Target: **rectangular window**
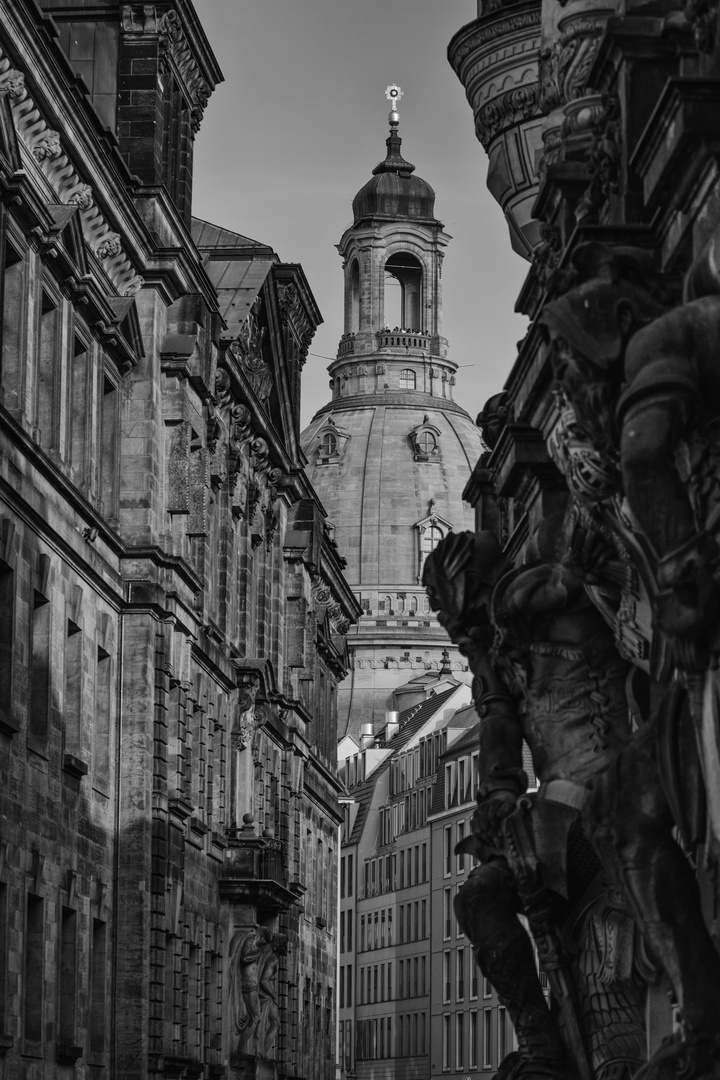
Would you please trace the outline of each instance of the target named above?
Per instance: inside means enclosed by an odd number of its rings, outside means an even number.
[[[404,876],[405,858],[405,854],[404,850],[399,853],[399,888],[403,889],[405,885]]]
[[[348,1073],[352,1067],[352,1021],[348,1019],[345,1023],[345,1068]]]
[[[405,939],[404,926],[404,905],[400,904],[399,907],[399,944],[403,944]]]
[[[419,845],[415,845],[414,852],[414,883],[418,884],[420,880],[420,872],[419,851],[420,853]]]
[[[485,977],[483,977],[483,998],[488,998],[491,996],[492,990],[489,980]]]
[[[347,893],[348,897],[352,897],[353,893],[353,854],[349,854],[347,857],[348,861],[347,886]]]
[[[457,1000],[460,1001],[464,1000],[465,994],[465,948],[457,948],[456,959]]]
[[[86,463],[87,459],[87,428],[93,412],[91,399],[90,378],[92,370],[92,355],[85,342],[75,334],[69,366],[68,393],[68,422],[69,426],[67,459],[73,470],[72,476],[79,489],[86,493],[87,489]]]
[[[456,835],[457,845],[459,845],[464,838],[465,832],[465,825],[464,821],[459,821],[457,824],[457,837]],[[465,869],[465,854],[458,854],[456,866],[457,873],[464,873]]]
[[[492,1047],[491,1043],[492,1033],[492,1009],[486,1009],[483,1013],[483,1068],[492,1068]]]
[[[113,523],[117,520],[118,476],[118,462],[119,396],[118,387],[104,374],[102,378],[101,424],[100,441],[98,491],[100,508],[105,518]]]
[[[387,990],[388,1000],[392,1000],[392,962],[388,962],[387,969]]]
[[[380,929],[380,939],[381,947],[385,947],[386,943],[386,912],[384,908],[381,912]]]
[[[392,909],[388,909],[388,945],[392,947],[393,941],[393,913]]]
[[[456,1069],[463,1069],[464,1033],[464,1013],[457,1013],[455,1016],[455,1053]]]
[[[469,1018],[469,1068],[473,1069],[478,1067],[478,1012],[475,1010],[470,1013]]]
[[[421,986],[420,993],[424,996],[426,992],[426,957],[423,955],[421,958]]]
[[[346,913],[346,927],[347,931],[346,946],[346,951],[354,952],[353,921],[353,909],[348,909]]]
[[[56,383],[59,378],[61,369],[61,352],[60,343],[61,311],[54,299],[43,288],[39,322],[37,372],[36,421],[39,441],[45,452],[57,448],[56,411],[57,404]]]
[[[339,1008],[344,1008],[345,1004],[345,995],[344,991],[345,985],[345,967],[340,965],[339,974],[340,981],[339,998]]]
[[[43,984],[44,926],[44,902],[42,898],[28,893],[27,897],[23,978],[23,1006],[24,1036],[27,1041],[40,1042],[42,1038]]]
[[[507,1053],[507,1035],[506,1008],[502,1006],[498,1006],[498,1031],[497,1054],[498,1065],[502,1062]]]
[[[452,891],[451,887],[444,888],[443,913],[443,937],[446,941],[451,938],[452,922]]]
[[[416,941],[418,940],[419,930],[419,902],[415,900],[413,907],[413,940]]]
[[[0,713],[4,713],[9,721],[12,711],[13,667],[15,593],[15,577],[13,569],[5,563],[0,561]]]
[[[346,859],[343,855],[340,862],[340,899],[345,898],[345,894],[346,886],[345,882],[346,864]]]
[[[340,951],[341,953],[345,951],[345,912],[344,910],[340,912],[340,926],[339,930],[340,942]]]
[[[347,966],[347,993],[346,997],[347,1003],[347,1007],[352,1007],[353,1001],[353,965],[351,964]]]
[[[68,1046],[74,1046],[76,1042],[75,1030],[77,980],[76,960],[77,946],[77,912],[63,906],[61,915],[58,998],[59,1002],[59,1042]]]
[[[8,949],[8,906],[7,899],[8,889],[6,883],[0,882],[0,1033],[7,1031],[7,971]]]
[[[105,788],[109,784],[110,770],[112,690],[112,661],[108,652],[98,645],[96,655],[94,698],[94,770],[96,782]]]
[[[427,844],[423,842],[422,847],[422,883],[427,882]]]
[[[466,759],[462,758],[458,763],[458,776],[459,798],[459,803],[465,802],[467,797],[466,788]]]
[[[444,1070],[450,1070],[450,1029],[451,1019],[450,1015],[445,1014],[442,1018],[442,1061]]]
[[[366,929],[365,916],[361,914],[360,923],[360,951],[365,951],[366,947]]]
[[[449,809],[452,803],[452,764],[445,765],[445,809]]]
[[[378,980],[378,965],[374,965],[373,972],[373,992],[372,1001],[375,1002],[379,1001]]]
[[[452,825],[445,826],[443,831],[444,841],[444,876],[449,876],[452,872]]]
[[[421,915],[420,938],[425,939],[427,935],[427,900],[421,900]]]
[[[82,705],[82,633],[80,627],[68,618],[66,632],[64,658],[64,699],[65,737],[64,743],[65,751],[77,757],[81,757]]]
[[[443,951],[443,1002],[448,1003],[451,999],[451,955],[450,950]]]
[[[47,598],[34,590],[33,610],[30,614],[30,666],[28,714],[28,734],[30,744],[34,750],[41,751],[45,748],[48,735],[50,679],[51,606]]]
[[[93,1054],[102,1055],[105,1051],[106,1013],[106,965],[107,943],[106,922],[93,918],[90,966],[90,986],[89,1033],[90,1050]]]
[[[478,969],[476,964],[471,959],[470,982],[470,999],[476,999],[478,995]]]

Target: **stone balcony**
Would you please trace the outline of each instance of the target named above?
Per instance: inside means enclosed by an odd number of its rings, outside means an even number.
[[[396,328],[392,330],[385,329],[376,333],[377,349],[402,349],[406,351],[416,351],[429,354],[431,347],[431,336],[415,330],[405,330]]]
[[[252,822],[247,822],[241,829],[228,829],[228,844],[220,877],[220,894],[222,898],[234,903],[251,904],[261,911],[274,914],[287,910],[300,899],[302,889],[289,887],[287,845],[276,837],[255,835]]]

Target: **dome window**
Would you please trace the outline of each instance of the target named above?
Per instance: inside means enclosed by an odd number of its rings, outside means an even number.
[[[436,462],[440,460],[439,442],[441,434],[440,429],[429,422],[429,418],[426,414],[422,423],[412,430],[409,435],[415,461]]]
[[[338,464],[340,460],[344,447],[349,437],[349,433],[337,427],[331,416],[328,418],[317,433],[318,442],[317,465]]]
[[[323,456],[329,456],[337,454],[337,437],[333,432],[327,431],[322,437],[320,454]]]
[[[411,369],[403,369],[400,373],[400,387],[403,389],[416,390],[416,373]]]
[[[417,531],[418,541],[418,566],[417,581],[421,583],[424,563],[427,557],[452,530],[452,524],[434,513],[429,516],[417,522],[414,527]]]

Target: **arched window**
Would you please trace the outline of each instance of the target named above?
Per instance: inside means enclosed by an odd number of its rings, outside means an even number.
[[[330,456],[336,454],[337,450],[337,437],[333,432],[327,431],[322,437],[320,450],[321,456]]]
[[[421,549],[424,555],[431,553],[443,538],[443,532],[438,526],[429,526],[424,531],[421,542]]]
[[[424,430],[417,435],[416,442],[417,449],[423,454],[428,455],[432,454],[435,450],[437,445],[437,441],[434,435],[430,431]]]
[[[416,614],[418,611],[418,600],[417,596],[412,596],[410,600],[410,604],[409,611],[410,614]]]
[[[354,259],[351,266],[350,273],[349,302],[349,324],[348,329],[350,333],[357,333],[360,328],[360,314],[361,310],[360,295],[360,270],[358,260]]]
[[[391,596],[387,595],[384,601],[384,609],[386,613],[391,613],[393,608],[393,601]]]
[[[423,614],[430,614],[431,610],[430,601],[427,595],[423,599]]]
[[[416,387],[416,373],[411,369],[403,369],[400,373],[400,385],[402,389],[409,389],[414,390]]]
[[[397,609],[398,613],[404,613],[405,607],[405,597],[399,595],[397,602]]]
[[[419,259],[407,252],[399,252],[390,256],[385,265],[384,320],[386,327],[422,331],[422,295],[423,269]]]

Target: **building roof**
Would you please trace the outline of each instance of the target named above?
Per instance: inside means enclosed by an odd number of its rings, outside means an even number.
[[[353,201],[354,224],[376,219],[397,220],[410,219],[439,224],[434,215],[435,192],[427,182],[414,174],[415,166],[405,160],[401,152],[401,139],[394,124],[386,143],[387,151],[386,158],[373,169],[373,176],[359,191]]]
[[[347,842],[351,844],[359,842],[366,822],[374,790],[378,779],[389,767],[389,760],[382,764],[362,783],[352,790],[352,794],[358,806],[352,830]]]
[[[273,264],[278,263],[280,259],[271,248],[243,235],[215,225],[198,218],[192,218],[192,238],[200,252],[205,270],[217,291],[220,312],[230,331],[245,320]]]

